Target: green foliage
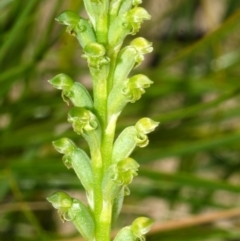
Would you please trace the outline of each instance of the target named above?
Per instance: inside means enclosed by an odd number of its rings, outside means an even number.
[[[152,19],[144,23],[138,39],[146,44],[142,51],[136,43],[132,43],[132,36],[127,36],[116,59],[119,67],[122,62],[130,61],[124,72],[119,70],[114,77],[120,85],[122,79],[127,79],[132,67],[136,67],[130,77],[141,74],[148,77],[154,82],[138,102],[125,107],[118,121],[116,139],[126,126],[133,126],[143,116],[149,116],[162,124],[153,134],[148,135],[151,144],[143,149],[137,147],[131,157],[141,164],[137,178],[130,184],[131,195],[126,197],[123,206],[123,210],[114,228],[130,225],[137,216],[149,216],[157,221],[152,234],[150,230],[147,240],[182,241],[202,240],[213,241],[239,240],[239,225],[235,219],[226,218],[228,228],[215,220],[181,228],[185,216],[193,215],[197,217],[206,211],[214,214],[225,210],[239,207],[239,123],[239,33],[240,14],[238,1],[211,1],[174,0],[160,1],[149,0],[140,5],[151,13]],[[56,211],[44,200],[46,196],[57,190],[64,190],[71,196],[79,198],[79,194],[83,189],[76,177],[74,165],[67,158],[62,161],[70,168],[68,172],[51,144],[52,140],[60,140],[64,137],[72,139],[75,146],[82,146],[87,158],[91,156],[84,140],[73,132],[65,118],[72,105],[90,110],[95,108],[85,89],[92,93],[92,86],[88,80],[86,62],[79,57],[83,54],[90,65],[102,67],[102,73],[108,74],[107,64],[109,59],[103,54],[101,61],[97,61],[86,45],[94,39],[102,43],[95,47],[102,51],[106,37],[103,30],[98,36],[93,35],[88,39],[92,30],[85,18],[81,18],[82,29],[88,29],[88,36],[81,38],[67,26],[71,35],[67,34],[53,19],[66,9],[77,12],[78,17],[83,11],[83,1],[42,0],[38,1],[0,0],[0,92],[1,100],[0,117],[1,165],[0,176],[1,219],[0,240],[8,241],[17,240],[73,240],[78,231],[72,229],[68,232],[55,220]],[[127,13],[130,1],[125,1],[120,10],[120,0],[111,1],[111,19],[115,19],[118,12]],[[62,77],[71,79],[66,86],[63,78],[56,79],[55,88],[62,90],[62,97],[70,106],[64,106],[57,90],[52,89],[46,81],[60,73],[66,73]],[[113,220],[118,216],[124,194],[129,191],[123,187],[114,205]],[[169,219],[178,220],[179,228],[172,226],[163,230]],[[87,99],[83,103],[74,97],[80,95]],[[211,17],[215,13],[220,17],[215,23]],[[100,31],[102,22],[96,20],[95,24]],[[208,2],[221,5],[220,11],[214,4],[209,7]],[[122,95],[123,103],[119,99],[120,104],[125,105],[126,96]],[[153,42],[154,52],[150,54],[152,46],[146,40]],[[82,52],[79,44],[87,43]],[[114,36],[116,42],[121,42],[118,36]],[[133,1],[137,6],[142,1]],[[109,88],[114,84],[109,82]],[[207,20],[203,26],[203,19]],[[109,106],[114,103],[109,101]],[[145,59],[144,63],[139,65]]]

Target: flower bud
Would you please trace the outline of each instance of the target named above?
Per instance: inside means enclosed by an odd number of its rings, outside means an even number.
[[[145,92],[144,88],[148,88],[153,82],[147,77],[144,75],[139,74],[139,75],[134,76],[131,78],[124,81],[123,81],[122,85],[118,84],[120,85],[115,84],[112,89],[109,95],[108,100],[108,117],[109,123],[114,120],[116,121],[117,118],[123,109],[126,105],[126,104],[130,102],[133,103],[140,99],[141,97]]]
[[[135,176],[137,175],[137,171],[139,167],[139,165],[134,159],[130,158],[127,158],[122,160],[117,163],[117,167],[119,171],[119,173],[124,173],[130,171],[131,171],[132,175]],[[131,182],[127,183],[130,184],[130,183]]]
[[[47,198],[47,202],[48,201],[52,204],[54,208],[59,210],[60,217],[63,217],[60,215],[62,215],[67,212],[72,205],[72,198],[67,194],[61,191],[57,191],[59,192],[56,192]]]
[[[57,89],[64,90],[69,90],[71,88],[73,84],[73,80],[68,76],[67,75],[62,73],[63,74],[59,74],[55,76],[55,77],[48,81],[51,84]]]
[[[87,44],[84,49],[84,53],[85,53],[82,57],[87,59],[89,67],[95,68],[98,69],[103,65],[108,64],[110,60],[109,58],[105,56],[106,52],[106,50],[104,46],[98,43],[94,42]]]
[[[142,24],[144,20],[149,20],[151,17],[145,9],[140,7],[136,7],[132,9],[127,13],[127,18],[132,28],[132,30],[131,34],[133,35],[137,33],[140,29],[141,25]]]
[[[152,42],[150,42],[144,38],[140,37],[137,38],[131,41],[130,46],[134,47],[138,52],[138,53],[144,55],[142,54],[147,54],[153,51]]]
[[[147,134],[154,131],[157,126],[159,125],[159,122],[156,122],[149,118],[144,117],[146,118],[141,118],[136,124],[135,126],[139,133],[140,132],[146,134]]]
[[[91,97],[88,91],[87,90],[83,85],[78,82],[73,82],[73,80],[68,76],[64,74],[60,74],[49,80],[49,83],[53,85],[56,89],[58,89],[62,90],[62,97],[64,101],[68,104],[69,104],[69,99],[70,99],[74,106],[83,107],[89,109],[93,109],[93,102]]]
[[[150,20],[151,17],[145,9],[141,7],[136,7],[132,9],[131,9],[128,14],[129,20],[133,23],[141,23],[145,20]]]
[[[105,55],[106,51],[104,46],[96,42],[92,43],[90,43],[84,48],[84,52],[89,56],[94,58],[101,57]]]
[[[154,223],[152,219],[147,218],[143,217],[139,217],[141,218],[138,218],[133,222],[131,226],[123,227],[125,228],[121,229],[113,241],[135,241],[137,240],[144,241],[145,239],[144,235],[148,232],[153,224]]]
[[[69,111],[68,116],[68,120],[72,125],[73,128],[76,133],[83,136],[84,138],[88,143],[91,153],[92,155],[94,153],[95,157],[97,152],[99,157],[100,158],[99,154],[101,137],[101,131],[99,122],[95,115],[90,111],[84,108],[78,107],[74,107]],[[99,166],[100,164],[100,159],[99,160]]]
[[[93,173],[91,163],[91,161],[87,154],[81,149],[76,146],[70,139],[66,138],[62,138],[58,140],[53,142],[53,144],[56,150],[61,153],[64,154],[63,159],[63,161],[65,165],[68,169],[73,168],[83,186],[88,192],[89,197],[93,196],[92,195],[93,185]]]
[[[121,45],[123,41],[127,35],[132,34],[132,35],[136,34],[139,30],[143,21],[145,20],[149,20],[150,16],[145,9],[140,7],[136,7],[140,2],[141,4],[141,0],[126,0],[121,2],[117,1],[116,1],[112,4],[111,8],[112,7],[110,15],[110,23],[108,39],[109,45],[117,50],[119,50]],[[131,7],[134,5],[135,6],[132,10]]]
[[[98,122],[94,114],[90,111],[84,108],[78,107],[74,107],[69,111],[68,116],[68,121],[73,124],[72,125],[75,132],[80,135],[89,131],[91,131],[97,128],[98,126]]]
[[[150,87],[150,86],[153,82],[146,76],[141,74],[134,76],[127,81],[125,86],[122,91],[123,95],[125,95],[128,99],[129,97],[129,102],[133,103],[140,99],[142,94],[146,93],[144,89]]]
[[[137,176],[137,173],[139,165],[134,159],[130,158],[126,158],[126,159],[119,161],[116,166],[115,175],[113,178],[114,181],[122,185],[126,186],[130,184],[135,176]]]
[[[61,191],[60,191],[53,194],[49,197],[47,199],[51,204],[52,202],[53,207],[57,209],[61,219],[64,221],[72,221],[75,226],[81,234],[86,240],[94,240],[95,227],[95,223],[92,215],[89,209],[82,203],[78,200],[74,198],[72,198],[67,194]]]
[[[135,68],[141,64],[144,59],[144,54],[147,54],[153,51],[152,43],[147,40],[144,38],[139,37],[139,38],[134,39],[130,44],[130,46],[134,47],[137,51],[137,53],[135,57]]]
[[[76,13],[72,11],[65,11],[61,13],[56,19],[60,24],[66,25],[68,26],[66,31],[70,34],[76,36],[79,42],[83,49],[88,43],[92,42],[95,42],[96,40],[95,34],[92,26],[89,21],[83,18],[82,18]]]
[[[130,46],[128,46],[122,49],[119,54],[117,59],[116,66],[113,79],[114,80],[114,84],[121,84],[123,80],[125,80],[128,76],[131,70],[135,67],[139,66],[144,59],[144,54],[150,53],[153,49],[152,47],[152,43],[147,40],[143,38],[135,38],[130,44]]]
[[[72,11],[68,10],[67,11],[63,11],[55,20],[59,22],[61,24],[69,26],[73,29],[78,23],[80,19],[79,15],[76,13]]]
[[[135,126],[131,126],[124,129],[120,134],[116,140],[114,144],[113,149],[112,158],[113,162],[117,162],[126,158],[130,155],[135,148],[137,146],[141,147],[145,147],[148,143],[149,142],[148,138],[146,134],[150,133],[151,132],[158,126],[158,122],[152,121],[151,119],[147,118],[142,118],[137,122]]]
[[[54,147],[59,153],[64,154],[68,154],[75,150],[76,147],[74,143],[70,139],[66,138],[62,138],[58,140],[52,142]]]
[[[111,165],[107,171],[104,177],[102,185],[103,195],[104,199],[109,201],[111,202],[120,194],[121,190],[125,190],[123,189],[132,182],[133,177],[137,176],[137,173],[139,165],[134,159],[130,158],[125,158],[127,159],[122,160],[117,163]]]
[[[112,158],[113,162],[117,162],[130,156],[130,155],[135,148],[137,146],[142,147],[140,148],[147,146],[147,145],[149,142],[147,135],[144,134],[138,131],[135,126],[131,126],[126,128],[120,134],[116,140],[113,147],[113,151]]]
[[[140,217],[136,219],[135,219],[131,226],[131,230],[132,230],[135,236],[141,240],[144,240],[143,234],[144,235],[148,232],[150,231],[152,224],[153,226],[154,221],[152,219],[144,217]]]
[[[143,147],[147,146],[149,142],[148,138],[146,134],[147,134],[155,130],[159,123],[154,121],[149,118],[142,118],[137,122],[135,126],[137,133],[136,138],[136,142],[139,147]]]

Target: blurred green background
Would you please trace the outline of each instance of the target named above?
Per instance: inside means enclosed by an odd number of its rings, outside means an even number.
[[[141,117],[147,116],[161,122],[160,126],[150,137],[150,144],[144,149],[138,148],[132,156],[142,164],[139,174],[131,186],[131,195],[126,198],[122,213],[114,229],[130,224],[133,219],[140,215],[146,215],[156,219],[156,224],[146,240],[153,241],[240,241],[240,61],[240,1],[234,0],[145,0],[143,4],[152,15],[152,19],[144,24],[138,36],[143,36],[154,43],[155,52],[146,57],[145,62],[132,73],[146,73],[155,83],[138,102],[127,106],[118,123],[118,133],[125,127],[133,124]],[[76,40],[65,32],[65,27],[59,25],[53,20],[62,10],[69,9],[75,10],[85,16],[82,0],[0,0],[0,184],[0,241],[7,241],[61,241],[76,241],[80,240],[71,223],[62,224],[52,206],[46,202],[46,196],[57,190],[64,190],[78,198],[85,199],[82,189],[73,171],[66,169],[61,160],[61,156],[53,149],[51,142],[63,136],[70,137],[83,148],[87,148],[86,143],[73,132],[66,119],[69,108],[61,99],[60,92],[54,89],[46,81],[60,73],[65,73],[84,84],[91,92],[91,84],[86,64],[81,57],[82,52]],[[132,37],[125,41],[126,45]]]

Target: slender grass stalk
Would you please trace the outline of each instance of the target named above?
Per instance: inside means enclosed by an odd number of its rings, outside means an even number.
[[[130,193],[128,186],[137,174],[139,164],[129,156],[136,146],[145,147],[148,143],[147,134],[151,132],[157,127],[158,123],[146,117],[139,120],[135,125],[128,127],[115,139],[115,129],[117,120],[124,107],[129,103],[133,103],[140,99],[152,82],[148,77],[141,74],[129,77],[131,70],[139,65],[144,59],[144,55],[152,51],[151,43],[145,39],[140,37],[133,40],[128,47],[121,48],[126,35],[135,35],[139,30],[144,20],[149,20],[150,16],[145,9],[139,6],[142,0],[85,0],[84,5],[90,19],[85,19],[72,11],[64,11],[56,19],[59,23],[67,26],[67,32],[76,37],[83,50],[83,58],[87,61],[93,84],[93,99],[85,87],[64,74],[59,74],[49,81],[55,88],[62,90],[62,97],[65,102],[72,103],[73,107],[68,114],[68,121],[72,124],[73,130],[87,141],[90,151],[90,157],[67,138],[63,138],[52,143],[58,152],[64,154],[63,161],[67,168],[73,168],[85,189],[89,205],[87,207],[80,201],[61,191],[55,193],[47,198],[58,211],[62,221],[72,221],[76,228],[87,241],[110,241],[111,226],[119,214],[124,197]],[[127,241],[142,240],[154,222],[150,218],[139,217],[130,225],[120,230],[113,241]]]

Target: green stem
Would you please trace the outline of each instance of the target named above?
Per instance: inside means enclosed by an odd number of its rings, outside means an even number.
[[[94,210],[93,210],[95,218],[96,225],[95,238],[96,241],[110,241],[109,236],[110,230],[101,219],[103,208],[102,184],[103,174],[103,166],[98,164],[101,163],[102,165],[102,160],[104,160],[104,157],[100,151],[99,149],[97,154],[92,157],[92,161],[94,176]],[[101,159],[99,162],[99,155]]]
[[[94,213],[96,225],[96,229],[95,236],[96,241],[110,241],[111,219],[111,207],[106,207],[103,205],[102,186],[102,182],[104,171],[106,164],[111,157],[112,148],[113,147],[109,146],[111,142],[106,134],[105,130],[107,125],[107,101],[108,97],[107,88],[107,80],[100,79],[95,75],[93,88],[94,92],[94,107],[100,119],[101,128],[102,130],[102,134],[101,147],[98,154],[94,155],[92,158],[92,162],[94,174]],[[100,152],[102,166],[98,165],[99,161],[98,158]]]
[[[97,187],[96,187],[95,191],[99,193],[95,194],[98,195],[95,199],[95,205],[98,205],[95,210],[96,226],[96,241],[110,241],[111,221],[111,214],[112,210],[111,206],[106,206],[103,201],[102,190],[102,174],[100,180],[95,183]],[[102,134],[101,153],[103,164],[101,171],[101,173],[105,173],[105,171],[111,160],[112,146],[112,140],[111,136],[107,135],[106,131],[107,120],[106,122],[107,116],[107,108],[108,107],[104,108],[105,112],[105,117],[102,126]],[[106,97],[105,103],[107,106],[107,99]],[[96,171],[100,171],[101,170],[96,170]]]
[[[111,228],[112,206],[112,205],[108,203],[104,203],[103,201],[103,207],[102,212],[100,217],[101,229],[101,238],[104,238],[100,240],[102,241],[110,241]],[[97,241],[99,241],[98,238]]]
[[[100,76],[98,80],[97,77],[98,79],[98,75],[93,82],[93,86],[94,104],[94,109],[96,110],[96,114],[98,115],[100,123],[101,123],[102,131],[102,133],[104,129],[103,128],[105,125],[106,121],[107,103],[107,85],[106,80],[100,79],[101,78]]]

